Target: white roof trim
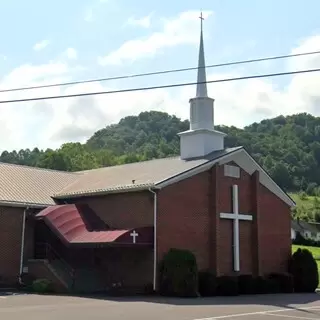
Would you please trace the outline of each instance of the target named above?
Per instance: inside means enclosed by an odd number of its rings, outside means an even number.
[[[209,169],[215,164],[222,160],[234,155],[238,153],[242,150],[244,149],[240,148],[239,149],[232,151],[231,152],[221,156],[211,161],[206,162],[196,167],[184,172],[168,178],[164,180],[160,181],[154,184],[160,189],[188,178],[208,170]]]
[[[58,194],[56,194],[51,197],[54,199],[65,199],[81,197],[99,196],[114,193],[120,193],[135,192],[140,191],[147,190],[154,187],[153,183],[145,184],[136,184],[121,186],[103,189],[89,190],[83,191],[83,190],[62,194],[64,193]]]
[[[40,208],[45,208],[48,206],[54,205],[53,203],[49,204],[40,204],[24,202],[5,201],[4,201],[0,200],[0,206],[18,207],[27,208],[25,207],[33,208],[37,208],[42,209]]]
[[[196,167],[195,168],[165,180],[157,182],[155,185],[160,189],[196,175],[209,169],[217,163],[222,164],[232,161],[236,162],[241,168],[251,175],[254,171],[258,170],[260,173],[260,183],[291,207],[295,206],[295,202],[276,184],[266,172],[249,154],[243,147],[239,149],[234,151],[220,157],[211,161],[205,163]],[[244,166],[243,160],[249,160],[248,164]],[[242,155],[242,161],[237,160],[237,155],[241,159]]]
[[[244,148],[243,152],[249,157],[251,161],[253,161],[255,165],[258,169],[260,172],[260,182],[271,191],[290,206],[291,207],[297,206],[296,205],[296,204],[290,196],[285,192],[279,186],[268,174],[255,160]],[[270,183],[270,187],[265,185],[261,179],[261,175]]]

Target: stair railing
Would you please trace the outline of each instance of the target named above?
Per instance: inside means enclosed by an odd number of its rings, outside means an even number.
[[[51,265],[54,260],[59,260],[57,261],[61,262],[62,267],[67,274],[71,279],[71,289],[73,289],[75,285],[75,277],[76,269],[74,268],[64,259],[62,257],[49,243],[44,242],[42,243],[38,243],[36,244],[37,248],[41,252],[43,252],[44,257],[42,257],[48,261]]]

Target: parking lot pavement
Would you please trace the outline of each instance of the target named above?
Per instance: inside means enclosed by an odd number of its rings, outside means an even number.
[[[221,319],[230,320],[234,319],[239,320],[271,320],[300,319],[309,320],[320,319],[320,303],[318,294],[267,295],[232,297],[225,297],[190,299],[179,299],[159,297],[109,298],[100,296],[90,297],[81,297],[14,294],[0,294],[0,319],[13,320],[23,319],[28,320],[74,319],[81,320],[88,319],[137,320],[145,319],[160,320],[210,320]]]

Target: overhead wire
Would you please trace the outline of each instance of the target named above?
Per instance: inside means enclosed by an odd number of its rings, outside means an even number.
[[[203,82],[192,82],[162,85],[146,87],[131,88],[125,89],[113,90],[105,91],[89,92],[72,94],[51,96],[38,97],[30,98],[26,98],[7,100],[0,100],[0,104],[9,103],[26,102],[33,101],[46,100],[59,99],[79,97],[110,94],[130,92],[139,91],[143,91],[159,89],[172,88],[178,87],[189,86],[206,83],[218,83],[234,81],[254,79],[280,76],[300,74],[307,73],[320,72],[320,67],[315,69],[310,69],[294,71],[274,73],[255,75],[246,76],[230,78],[211,80]]]
[[[213,64],[202,67],[193,67],[167,70],[136,74],[120,76],[100,78],[85,80],[74,81],[70,82],[58,83],[43,85],[31,86],[14,88],[4,89],[0,89],[0,93],[29,90],[47,88],[54,87],[58,87],[89,83],[110,81],[113,80],[117,80],[149,76],[189,71],[204,68],[208,69],[213,68],[228,66],[244,64],[260,62],[274,60],[297,57],[311,55],[319,54],[320,51],[313,51],[311,52],[298,53],[294,54],[282,55],[253,59],[236,61],[217,64]]]

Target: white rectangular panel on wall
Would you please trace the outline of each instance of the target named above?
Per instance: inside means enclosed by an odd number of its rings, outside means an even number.
[[[240,178],[240,168],[236,166],[228,165],[224,165],[224,175],[230,177],[236,178]]]

